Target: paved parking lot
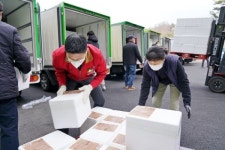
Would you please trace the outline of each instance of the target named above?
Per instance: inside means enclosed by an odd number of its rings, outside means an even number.
[[[225,93],[217,94],[219,93],[213,93],[204,85],[206,73],[206,67],[201,68],[201,61],[195,61],[184,66],[187,73],[190,81],[190,85],[192,93],[192,114],[191,119],[187,119],[186,113],[181,99],[180,107],[180,111],[183,112],[181,138],[181,146],[193,149],[200,150],[225,150],[225,141],[224,143],[225,135]],[[55,92],[43,92],[39,85],[31,85],[31,87],[23,92],[21,97],[18,101],[19,119],[19,128],[20,144],[23,144],[37,138],[47,134],[55,130],[53,126],[50,112],[48,102],[41,103],[37,105],[30,109],[22,109],[21,106],[26,103],[33,100],[40,99],[43,95],[47,96],[51,96],[52,98],[56,96]],[[122,78],[113,77],[109,80],[106,80],[107,89],[104,94],[106,100],[105,107],[117,110],[128,111],[132,109],[137,105],[140,91],[140,85],[142,77],[141,75],[137,75],[135,81],[135,85],[137,89],[134,91],[128,91],[123,88],[124,84]],[[162,107],[166,109],[168,108],[168,92],[168,88],[164,97],[163,105]],[[150,100],[150,96],[147,102],[147,106],[151,106]]]

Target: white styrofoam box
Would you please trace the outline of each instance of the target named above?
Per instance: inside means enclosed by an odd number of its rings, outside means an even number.
[[[117,133],[116,133],[110,143],[111,146],[117,147],[121,149],[125,149],[126,145],[126,140],[125,142],[126,135],[125,134]]]
[[[126,147],[119,147],[115,145],[104,145],[98,150],[126,150]]]
[[[116,133],[118,133],[120,126],[118,124],[112,123],[107,123],[103,121],[102,121],[100,122],[99,122],[82,134],[81,133],[80,137],[87,140],[96,142],[102,144],[108,144],[111,140],[112,142],[112,139]]]
[[[94,107],[94,109],[93,107],[90,115],[89,118],[99,121],[100,121],[106,117],[107,115],[111,114],[113,110],[108,108],[98,107]]]
[[[21,91],[25,89],[29,88],[30,82],[30,76],[31,72],[27,73],[28,74],[23,74],[15,67],[14,67],[16,74],[16,75],[18,82],[18,91]],[[26,76],[26,80],[25,81],[23,76]]]
[[[31,149],[32,147],[38,149],[44,148],[44,146],[45,146],[47,150],[47,147],[51,148],[50,147],[54,150],[63,150],[67,148],[69,146],[76,141],[75,138],[72,137],[60,131],[55,131],[53,132],[48,134],[44,136],[29,142],[20,146],[19,145],[19,150],[22,150]]]
[[[124,122],[120,125],[120,129],[119,129],[118,133],[126,135],[126,121]]]
[[[90,100],[88,100],[85,104],[83,101],[83,92],[79,93],[73,94],[66,94],[58,96],[50,100],[49,99],[49,104],[53,121],[53,122],[55,129],[68,128],[80,128],[82,124],[83,124],[90,114],[91,112]]]
[[[128,113],[128,112],[117,110],[113,110],[112,115],[115,116],[126,118],[126,117]]]
[[[63,150],[100,150],[103,146],[102,144],[92,141],[87,140],[82,138],[80,138],[72,144],[66,149]]]
[[[181,123],[182,113],[179,111],[169,110],[150,107],[144,106],[137,106],[127,115],[126,126],[126,145],[127,149],[132,150],[138,150],[140,149],[140,145],[136,143],[141,143],[141,149],[144,150],[154,149],[161,150],[179,150],[180,145]]]

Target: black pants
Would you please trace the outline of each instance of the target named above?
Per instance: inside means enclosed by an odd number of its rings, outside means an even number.
[[[18,136],[18,116],[17,103],[17,99],[15,98],[11,99],[5,100],[0,100],[0,126],[1,130],[0,135],[1,145],[0,149],[3,150],[18,150],[19,143]]]
[[[98,107],[103,107],[104,103],[105,103],[105,99],[103,95],[103,93],[101,89],[100,84],[99,86],[93,89],[90,94],[93,101],[94,101],[94,106],[92,107],[100,106]],[[81,87],[85,85],[91,84],[89,83],[94,79],[92,78],[85,80],[79,81],[75,81],[69,78],[67,78],[67,90],[76,90]]]

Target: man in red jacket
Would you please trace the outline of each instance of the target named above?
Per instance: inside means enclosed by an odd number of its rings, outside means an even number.
[[[100,50],[91,44],[87,44],[85,36],[72,34],[68,36],[65,42],[65,46],[62,46],[53,52],[53,65],[55,69],[55,73],[59,84],[59,90],[57,91],[57,95],[62,95],[66,91],[79,89],[85,92],[84,97],[84,102],[88,100],[90,94],[94,102],[94,107],[98,106],[102,107],[105,101],[100,85],[102,81],[105,77],[107,72],[106,65],[104,58]]]
[[[94,102],[94,107],[98,106],[102,107],[105,101],[100,85],[102,81],[105,77],[107,72],[106,65],[104,57],[99,49],[91,44],[87,44],[86,38],[84,36],[80,35],[71,34],[66,38],[65,45],[53,51],[53,59],[52,63],[55,69],[55,74],[59,85],[59,89],[56,96],[64,94],[65,91],[76,90],[80,90],[84,92],[84,96],[83,101],[87,103],[90,94]],[[63,132],[68,134],[70,129],[59,129]]]

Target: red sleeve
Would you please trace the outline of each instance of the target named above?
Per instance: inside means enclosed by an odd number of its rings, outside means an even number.
[[[92,86],[94,88],[100,85],[101,83],[104,79],[107,73],[106,63],[104,57],[101,52],[97,53],[99,54],[98,57],[94,57],[95,68],[96,74],[96,75],[91,83],[90,83]]]
[[[59,49],[58,49],[54,51],[52,57],[53,58],[52,61],[53,66],[55,69],[55,73],[59,86],[64,85],[66,85],[66,78],[65,71],[62,66],[63,65],[59,63],[62,61],[59,61],[63,58],[58,54]]]

